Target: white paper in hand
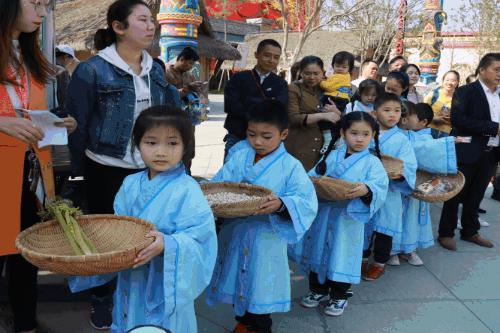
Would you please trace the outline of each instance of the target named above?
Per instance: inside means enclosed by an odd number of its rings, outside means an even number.
[[[64,145],[68,144],[68,135],[66,127],[59,127],[54,124],[64,122],[64,120],[47,110],[30,110],[29,115],[32,121],[42,130],[44,134],[44,138],[38,142],[38,147],[41,148],[50,145]]]

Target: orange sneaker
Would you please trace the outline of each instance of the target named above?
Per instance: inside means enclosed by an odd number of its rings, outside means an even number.
[[[244,325],[240,323],[238,323],[232,332],[233,333],[246,333],[250,332],[245,325]]]
[[[385,273],[385,265],[383,266],[373,264],[369,266],[367,270],[363,276],[363,280],[368,281],[372,281],[376,280]]]

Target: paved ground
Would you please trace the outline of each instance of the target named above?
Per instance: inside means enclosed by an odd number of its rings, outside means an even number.
[[[399,267],[389,267],[387,272],[378,282],[362,283],[354,288],[355,294],[342,317],[334,318],[324,316],[320,309],[308,310],[298,306],[298,300],[307,290],[307,280],[293,266],[292,287],[293,306],[290,313],[273,315],[274,325],[273,333],[313,333],[344,332],[357,333],[372,332],[411,333],[415,332],[434,333],[467,333],[500,332],[500,203],[489,199],[490,188],[481,206],[488,211],[482,217],[491,223],[490,227],[482,229],[481,233],[493,241],[496,248],[486,249],[458,240],[458,251],[453,253],[436,246],[420,252],[425,264],[422,268],[404,264]],[[53,333],[95,333],[88,325],[88,295],[84,293],[75,295],[69,294],[60,275],[42,275],[41,280],[39,311],[39,321]],[[221,165],[223,157],[222,137],[226,134],[222,127],[224,116],[221,111],[222,96],[210,96],[213,101],[211,119],[197,128],[197,154],[193,164],[193,174],[207,177],[211,177]],[[234,326],[232,308],[228,305],[219,305],[212,308],[205,305],[203,295],[197,300],[196,309],[200,333],[228,333]],[[440,205],[434,205],[432,209],[433,221],[436,227],[441,209]],[[6,288],[0,288],[0,299],[5,299],[1,292]]]

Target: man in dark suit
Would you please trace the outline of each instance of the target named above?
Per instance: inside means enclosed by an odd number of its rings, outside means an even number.
[[[478,80],[470,84],[458,88],[453,97],[451,110],[452,134],[457,138],[456,149],[459,170],[464,174],[466,181],[463,190],[455,197],[444,204],[440,221],[438,241],[445,249],[456,251],[456,243],[453,237],[457,224],[457,214],[459,202],[463,204],[461,223],[462,222],[461,239],[486,247],[493,247],[493,244],[478,233],[480,226],[477,213],[481,201],[489,182],[495,171],[497,164],[500,159],[499,136],[500,110],[500,53],[489,53],[482,58],[477,68]]]
[[[280,44],[276,41],[272,39],[265,39],[260,42],[255,53],[257,64],[252,70],[242,71],[232,76],[225,89],[224,94],[224,110],[227,115],[224,125],[228,132],[224,139],[226,143],[225,148],[225,155],[234,144],[246,138],[247,120],[246,118],[248,110],[253,106],[267,99],[276,99],[286,106],[288,102],[288,86],[286,81],[274,73],[276,70],[281,56],[282,50]]]

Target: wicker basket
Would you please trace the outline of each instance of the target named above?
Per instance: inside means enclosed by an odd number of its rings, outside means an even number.
[[[231,218],[244,217],[253,215],[265,201],[267,196],[272,195],[272,191],[263,187],[259,186],[242,183],[222,182],[216,182],[212,183],[207,183],[200,185],[205,195],[215,193],[228,192],[260,197],[257,199],[233,203],[217,204],[211,206],[213,212],[216,217],[227,218]]]
[[[16,246],[20,253],[27,261],[40,268],[57,273],[73,275],[90,275],[111,273],[132,267],[138,252],[153,242],[153,238],[147,238],[146,234],[155,229],[154,225],[144,220],[130,217],[110,215],[84,215],[77,219],[81,227],[100,253],[93,255],[74,255],[62,229],[57,221],[53,220],[37,224],[21,232],[16,239]]]
[[[381,155],[381,160],[384,167],[388,175],[402,175],[403,173],[403,168],[404,164],[403,161],[397,158],[387,155]]]
[[[338,201],[347,200],[347,191],[355,186],[355,184],[344,180],[323,176],[321,177],[310,177],[313,183],[317,194],[320,199],[328,201]]]
[[[437,194],[426,194],[416,191],[412,192],[412,197],[422,201],[429,202],[444,202],[449,200],[455,196],[463,189],[465,182],[465,177],[460,171],[458,174],[450,175],[440,175],[432,174],[428,172],[417,170],[416,187],[423,183],[430,180],[434,179],[438,177],[442,180],[452,185],[452,189],[446,192]]]

